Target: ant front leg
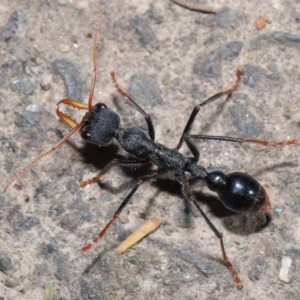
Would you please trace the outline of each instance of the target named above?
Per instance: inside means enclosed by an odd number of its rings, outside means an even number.
[[[110,220],[106,225],[90,243],[82,247],[81,250],[83,252],[88,250],[92,248],[92,246],[102,238],[105,234],[108,229],[117,218],[128,203],[139,187],[144,183],[155,179],[165,171],[160,171],[160,170],[155,173],[150,175],[146,175],[139,178],[138,177],[137,183],[130,192],[115,212]]]
[[[113,83],[116,89],[125,99],[126,103],[133,107],[135,109],[144,116],[145,120],[146,120],[148,129],[148,133],[153,142],[154,140],[155,142],[155,132],[154,128],[150,115],[145,112],[127,93],[122,90],[117,81],[116,78],[115,72],[111,72],[110,74],[112,78]]]
[[[200,110],[200,108],[218,99],[224,95],[226,95],[230,96],[238,87],[241,81],[241,79],[242,71],[238,69],[236,73],[237,78],[235,83],[230,89],[223,91],[220,92],[212,96],[203,102],[198,105],[195,106],[191,114],[182,134],[179,142],[176,148],[179,150],[181,148],[185,135],[188,135],[191,131],[194,120]]]
[[[137,160],[116,159],[115,159],[114,159],[109,163],[95,176],[91,178],[80,182],[80,186],[83,187],[84,187],[92,183],[94,183],[100,180],[101,177],[109,171],[112,166],[116,166],[134,168],[139,168],[145,165],[150,163],[150,161],[146,160],[145,161]]]

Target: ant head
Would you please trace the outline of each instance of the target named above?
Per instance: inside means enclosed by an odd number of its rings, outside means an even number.
[[[116,131],[119,127],[120,119],[118,115],[107,107],[104,103],[99,103],[94,106],[87,112],[83,118],[81,123],[84,124],[80,130],[81,137],[85,140],[100,146],[105,146],[110,144],[114,136]]]
[[[215,171],[208,173],[205,179],[207,185],[209,189],[213,191],[218,193],[221,202],[229,209],[236,212],[262,212],[266,211],[270,209],[270,205],[269,198],[265,190],[256,179],[246,173],[236,172],[228,174],[227,175],[220,171]]]

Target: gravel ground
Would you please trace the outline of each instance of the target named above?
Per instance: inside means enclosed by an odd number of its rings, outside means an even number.
[[[92,71],[92,36],[97,12],[103,7],[98,42],[98,77],[94,102],[104,102],[121,116],[123,126],[146,127],[144,119],[118,96],[109,77],[109,71],[114,70],[122,87],[134,95],[138,102],[152,116],[158,142],[174,148],[193,107],[211,95],[233,84],[237,67],[245,71],[240,87],[226,103],[220,100],[203,108],[197,117],[192,133],[227,135],[272,140],[298,139],[300,122],[299,104],[300,18],[300,2],[277,0],[239,2],[216,0],[209,3],[219,13],[209,14],[189,10],[167,0],[123,1],[68,0],[52,1],[2,0],[0,4],[0,104],[1,188],[24,165],[59,141],[70,129],[55,116],[56,102],[66,97],[87,101]],[[298,147],[266,148],[246,145],[242,147],[229,143],[209,141],[196,143],[201,153],[200,163],[208,169],[246,172],[257,178],[268,192],[272,205],[272,219],[249,215],[238,215],[226,210],[202,182],[194,182],[192,186],[199,203],[223,234],[228,255],[236,267],[245,287],[241,290],[236,289],[229,271],[224,266],[218,241],[198,213],[183,201],[179,184],[171,177],[143,186],[137,191],[123,216],[110,229],[104,239],[83,255],[77,250],[92,239],[106,223],[134,183],[134,179],[150,170],[122,170],[114,167],[99,183],[80,189],[79,182],[94,175],[112,159],[126,154],[116,144],[103,148],[86,145],[76,133],[64,146],[35,165],[15,182],[6,193],[0,195],[0,299],[45,299],[45,285],[53,284],[53,299],[286,299],[300,299],[300,278],[299,215],[300,211],[299,186],[300,177]],[[159,229],[123,255],[116,255],[115,247],[147,219],[159,216],[165,222]],[[292,259],[285,282],[278,280],[282,260]],[[255,29],[254,22],[261,14],[270,22],[261,30]],[[69,112],[80,121],[82,111],[73,111]],[[184,146],[181,152],[189,154]]]

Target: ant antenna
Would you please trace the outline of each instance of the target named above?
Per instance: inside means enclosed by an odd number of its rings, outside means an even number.
[[[29,163],[16,174],[14,175],[6,185],[3,190],[3,195],[7,190],[8,188],[12,183],[14,181],[25,172],[33,165],[38,161],[49,154],[54,151],[67,141],[71,135],[82,127],[84,125],[81,123],[79,124],[77,124],[65,137],[49,150],[45,152],[33,160]]]
[[[102,10],[101,8],[98,14],[97,19],[94,30],[93,50],[93,66],[92,79],[89,96],[88,103],[88,110],[90,111],[92,107],[92,103],[94,92],[96,82],[97,64],[96,59],[97,61],[97,41],[98,33],[100,22],[100,18],[103,12],[103,8]]]
[[[53,152],[66,142],[75,132],[80,130],[84,124],[83,122],[78,124],[70,117],[61,112],[57,108],[57,114],[59,118],[69,125],[73,129],[54,146],[50,149],[39,156],[30,162],[12,177],[9,181],[5,186],[3,190],[3,195],[12,183],[20,176],[41,159],[49,154]],[[89,93],[88,104],[80,103],[76,101],[69,99],[64,99],[58,102],[57,106],[61,103],[72,104],[76,102],[77,106],[71,105],[80,109],[86,109],[91,110],[94,91],[96,80],[96,72],[97,66],[96,62],[97,56],[96,54],[97,50],[96,51],[98,33],[100,22],[100,18],[103,12],[102,8],[97,15],[97,19],[94,30],[93,51],[93,67],[91,87]]]

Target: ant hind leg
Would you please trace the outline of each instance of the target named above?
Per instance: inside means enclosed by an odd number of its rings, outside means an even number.
[[[224,95],[226,95],[230,96],[238,87],[241,81],[241,79],[242,71],[238,69],[236,73],[237,78],[236,81],[232,87],[224,91],[222,91],[210,97],[206,100],[198,105],[195,106],[188,120],[180,139],[178,144],[176,148],[178,150],[181,148],[185,135],[189,135],[190,132],[192,128],[193,123],[197,115],[200,110],[200,108],[218,99]]]

